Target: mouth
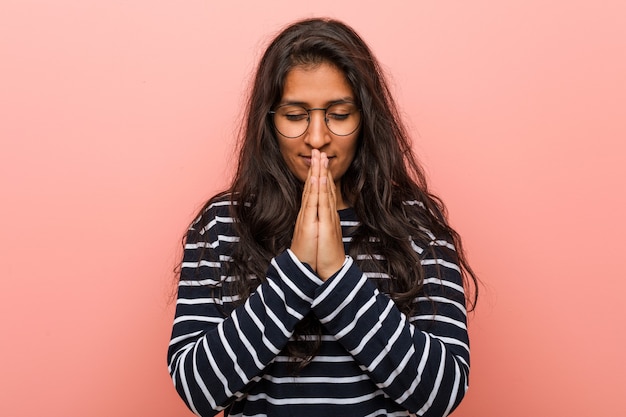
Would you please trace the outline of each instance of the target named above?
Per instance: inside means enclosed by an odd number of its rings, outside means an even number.
[[[305,155],[300,155],[300,159],[301,157],[303,161],[306,166],[309,167],[311,166],[311,156]],[[328,156],[329,163],[335,158],[337,157],[335,156]]]

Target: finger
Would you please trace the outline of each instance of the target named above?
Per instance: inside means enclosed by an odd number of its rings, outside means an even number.
[[[321,155],[319,150],[315,149],[313,149],[311,155],[311,177],[314,177],[319,179],[320,175],[320,161]]]
[[[337,208],[337,192],[332,173],[330,169],[327,169],[327,180],[329,196],[329,201],[331,208],[332,212],[336,212]]]
[[[317,168],[313,167],[320,162],[314,162],[312,157],[312,162],[307,179],[305,183],[300,210],[297,217],[291,244],[291,250],[301,262],[308,263],[315,271],[316,267],[317,248],[318,244],[317,239],[318,233],[317,216],[318,196],[319,180],[313,172]]]
[[[319,176],[319,161],[312,157],[310,173],[305,185],[305,190],[299,214],[298,213],[297,225],[301,226],[306,224],[306,234],[310,237],[312,233],[317,234],[317,231],[312,229],[312,224],[316,227],[318,212]]]
[[[309,187],[307,199],[307,207],[315,208],[315,218],[317,215],[318,195],[319,191],[319,180],[320,166],[319,151],[313,149],[311,158],[310,175],[308,179]]]
[[[332,191],[330,188],[330,184],[328,180],[328,159],[326,153],[321,153],[320,158],[320,170],[318,211],[318,215],[320,219],[320,222],[329,221],[331,220],[332,200]]]
[[[303,188],[301,199],[301,206],[304,206],[308,195],[309,195],[310,191],[310,179],[312,175],[311,168],[310,166],[307,173],[307,177],[304,183]]]
[[[325,219],[331,220],[336,223],[338,223],[339,219],[337,211],[337,199],[336,194],[337,192],[331,171],[329,168],[329,160],[326,155],[322,152],[320,173],[319,210],[324,210],[324,212],[317,215],[321,216],[325,216]]]

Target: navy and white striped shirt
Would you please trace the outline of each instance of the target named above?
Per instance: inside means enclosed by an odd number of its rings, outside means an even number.
[[[431,234],[431,242],[412,242],[413,248],[420,256],[425,275],[423,295],[415,299],[418,313],[411,317],[403,315],[379,284],[390,277],[362,270],[349,255],[340,271],[324,282],[288,250],[272,259],[266,279],[244,303],[234,304],[237,300],[227,289],[233,278],[226,275],[224,266],[238,241],[229,209],[231,202],[218,200],[211,205],[189,230],[184,252],[173,331],[168,353],[169,370],[177,390],[190,409],[199,416],[212,416],[224,410],[231,416],[446,416],[459,404],[468,387],[469,352],[464,291],[455,249],[452,244]],[[311,313],[321,322],[323,335],[320,349],[311,363],[294,373],[293,360],[284,352],[298,322]],[[354,210],[339,210],[346,251],[350,244],[350,228],[358,224]],[[435,250],[425,250],[426,244]]]

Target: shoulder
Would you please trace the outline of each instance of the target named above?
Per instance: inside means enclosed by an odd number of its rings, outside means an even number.
[[[405,212],[410,222],[414,227],[411,237],[412,245],[414,249],[422,258],[435,257],[447,261],[457,263],[457,256],[454,236],[450,233],[451,229],[444,218],[438,214],[427,208],[423,202],[416,200],[407,200],[402,203],[405,208]]]
[[[412,239],[419,241],[424,245],[430,245],[438,239],[445,238],[445,234],[442,229],[442,217],[437,213],[433,212],[433,209],[427,206],[424,202],[417,199],[404,199],[401,204],[403,214],[406,220],[404,220],[412,226]]]
[[[209,234],[221,233],[232,228],[232,224],[235,222],[232,209],[237,203],[232,198],[232,194],[228,193],[220,193],[208,200],[200,211],[189,227],[189,232],[200,238]]]

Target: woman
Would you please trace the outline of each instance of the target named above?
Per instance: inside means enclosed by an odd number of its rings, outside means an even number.
[[[378,65],[368,47],[352,29],[337,21],[313,18],[290,25],[272,41],[261,60],[248,103],[237,170],[230,188],[208,201],[187,233],[172,337],[168,353],[169,369],[179,394],[194,413],[205,417],[225,410],[225,415],[250,416],[375,416],[400,415],[446,416],[459,404],[468,386],[469,354],[464,287],[477,281],[462,252],[459,237],[446,221],[443,204],[428,191],[424,175],[412,154],[410,144]]]

